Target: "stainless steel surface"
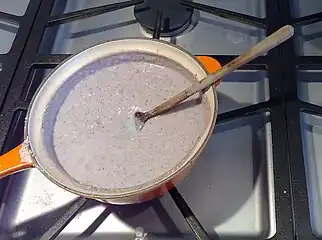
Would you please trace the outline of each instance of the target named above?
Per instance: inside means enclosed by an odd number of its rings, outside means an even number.
[[[219,113],[223,113],[247,106],[249,105],[269,100],[269,81],[266,71],[248,70],[239,70],[227,76],[224,80],[220,85],[218,89]]]
[[[164,40],[170,41],[197,55],[208,54],[239,54],[256,43],[265,36],[265,31],[243,24],[217,17],[203,12],[195,11],[191,25],[184,33],[174,38],[164,38]],[[150,36],[140,26],[135,19],[133,6],[125,9],[65,24],[59,26],[54,45],[52,49],[46,48],[44,42],[41,52],[64,53],[76,53],[86,48],[107,40],[109,40],[126,37],[135,37]],[[232,0],[228,1],[224,0],[204,0],[198,2],[223,8],[259,17],[265,17],[265,0]],[[64,11],[68,12],[101,5],[118,2],[118,0],[103,0],[89,1],[83,0],[73,1],[69,0]],[[47,36],[53,36],[54,27],[47,30]]]
[[[321,95],[322,89],[322,80],[321,82],[322,71],[320,70],[306,70],[304,71],[300,71],[297,73],[298,81],[298,96],[301,100],[318,105],[322,106],[322,99]]]
[[[19,27],[15,25],[1,20],[0,23],[0,54],[4,54],[8,53],[11,48],[12,44],[14,40]],[[29,2],[29,0],[0,0],[0,11],[11,14],[20,16],[24,14]]]
[[[8,53],[14,40],[19,27],[15,25],[2,20],[0,22],[0,54],[4,54]],[[24,14],[28,5],[29,1],[30,0],[0,0],[0,11],[11,14],[20,16]]]
[[[322,151],[321,147],[322,139],[322,117],[309,114],[305,113],[301,113],[302,140],[304,156],[306,176],[307,176],[307,181],[309,201],[310,217],[312,229],[314,234],[319,237],[322,237],[322,185],[321,187],[322,179]]]
[[[322,22],[319,22],[312,24],[301,27],[296,28],[297,34],[296,49],[298,54],[306,56],[318,55],[322,55],[322,41],[321,34]],[[294,17],[300,17],[317,13],[322,11],[322,1],[318,0],[293,0],[292,8]]]
[[[9,52],[10,50],[16,35],[17,31],[18,31],[18,27],[10,23],[8,23],[4,21],[0,21],[0,40],[1,38],[0,47],[0,54],[5,54]]]
[[[178,186],[180,192],[205,228],[213,236],[215,231],[224,238],[255,239],[269,238],[274,235],[276,230],[271,136],[269,115],[258,115],[216,126],[214,134],[191,174]],[[63,231],[60,236],[64,240],[68,236],[76,236],[94,231],[93,237],[103,233],[108,234],[107,239],[135,239],[135,227],[142,227],[148,236],[158,235],[160,239],[167,239],[171,236],[178,236],[172,239],[195,239],[191,231],[170,196],[166,194],[160,201],[156,200],[142,204],[123,206],[118,207],[91,201]],[[77,197],[59,188],[34,169],[16,175],[12,177],[1,208],[0,220],[2,240],[14,236],[18,239],[29,239],[39,236],[46,231]],[[62,25],[57,33],[52,51],[56,53],[74,53],[101,42],[115,38],[126,37],[145,36],[144,32],[134,20],[133,7],[99,16]],[[176,39],[170,39],[195,54],[239,54],[263,37],[263,32],[241,24],[200,13],[200,20],[193,31],[184,33]],[[225,112],[270,99],[267,71],[237,71],[225,78],[218,89],[219,112]],[[249,0],[218,0],[214,2],[209,0],[200,2],[260,17],[265,17],[265,1]],[[68,0],[65,12],[116,2],[104,0],[90,1],[81,0],[77,1]],[[44,43],[41,52],[51,52]],[[201,39],[200,34],[207,36]],[[127,21],[133,24],[128,25]]]
[[[0,0],[0,11],[19,16],[25,15],[24,14],[28,6],[30,0]]]

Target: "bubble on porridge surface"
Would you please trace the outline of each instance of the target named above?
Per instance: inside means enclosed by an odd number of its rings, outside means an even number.
[[[53,144],[58,161],[67,173],[77,181],[93,187],[109,189],[133,187],[154,179],[172,169],[188,155],[205,130],[210,114],[210,107],[206,98],[198,102],[200,96],[197,94],[183,102],[179,107],[165,114],[149,120],[145,125],[141,132],[136,131],[133,116],[137,110],[146,111],[191,85],[195,78],[189,71],[175,63],[163,58],[150,60],[137,54],[138,60],[130,56],[123,56],[102,60],[90,66],[97,71],[82,75],[82,79],[67,96],[58,112],[53,131]]]

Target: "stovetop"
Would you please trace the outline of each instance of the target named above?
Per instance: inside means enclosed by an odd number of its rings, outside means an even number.
[[[322,34],[322,2],[318,0],[223,0],[142,1],[98,0],[93,1],[33,0],[2,0],[0,6],[0,145],[3,154],[22,142],[24,120],[29,103],[38,86],[49,72],[69,55],[104,41],[127,37],[137,37],[160,38],[178,45],[198,56],[210,56],[224,64],[270,33],[287,24],[293,24],[296,30],[294,38],[266,55],[253,61],[224,79],[218,90],[220,112],[214,134],[193,170],[187,178],[162,198],[139,204],[115,206],[81,198],[59,188],[44,177],[35,168],[1,180],[0,237],[4,239],[60,239],[80,237],[111,239],[135,239],[142,230],[149,239],[316,239],[322,236],[322,188],[322,152],[319,147],[322,141],[322,96]]]

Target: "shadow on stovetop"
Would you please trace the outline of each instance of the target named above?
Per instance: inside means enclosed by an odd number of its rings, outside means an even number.
[[[228,221],[241,210],[253,194],[255,187],[260,175],[264,180],[261,187],[265,188],[266,171],[266,167],[263,163],[264,155],[267,151],[262,141],[263,137],[262,124],[268,119],[259,116],[259,122],[252,123],[250,141],[252,145],[248,156],[238,156],[247,153],[243,150],[245,146],[237,139],[236,135],[245,134],[240,128],[249,126],[247,119],[238,119],[228,123],[220,124],[216,127],[214,136],[202,154],[196,166],[188,177],[182,183],[178,185],[178,189],[198,219],[212,238],[217,240],[218,236],[214,229]],[[148,233],[149,239],[195,239],[184,219],[168,193],[162,198],[139,204],[119,206],[105,204],[102,212],[84,229],[81,235],[61,234],[58,239],[71,239],[77,237],[85,238],[91,236],[91,239],[135,239],[135,233],[107,233],[99,236],[95,231],[101,228],[107,218],[113,215],[127,225],[133,230],[137,227],[141,227]],[[73,203],[69,203],[50,212],[20,224],[11,229],[1,225],[2,239],[37,239],[45,233],[70,207]],[[258,219],[260,226],[264,226],[259,233],[244,233],[233,230],[229,233],[220,234],[222,239],[262,239],[268,236],[266,213],[262,213],[265,217]],[[232,110],[245,106],[219,92],[219,108]],[[89,200],[82,209],[82,218],[86,217],[85,212],[103,204],[97,201]],[[258,200],[254,200],[254,204],[263,204],[257,201],[262,201],[265,205],[268,198],[266,188]],[[25,180],[23,174],[19,177],[21,183],[14,186],[22,186]],[[246,174],[250,174],[248,183],[244,183]],[[242,162],[248,157],[253,161]],[[234,224],[243,223],[234,220]],[[78,221],[76,216],[72,221]],[[229,141],[222,138],[229,137]],[[246,222],[248,216],[244,214]],[[248,141],[246,135],[244,141]],[[20,191],[16,187],[14,191]]]

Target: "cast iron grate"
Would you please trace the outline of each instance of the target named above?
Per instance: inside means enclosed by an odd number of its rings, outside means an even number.
[[[265,56],[257,59],[242,68],[247,69],[264,69],[268,71],[270,90],[270,100],[218,115],[218,121],[223,122],[263,112],[270,112],[272,132],[275,192],[276,218],[277,229],[273,239],[293,239],[293,217],[290,182],[290,178],[294,179],[295,174],[300,174],[301,178],[297,180],[295,189],[299,187],[306,187],[303,163],[302,153],[296,154],[301,151],[299,116],[295,117],[296,124],[292,125],[290,119],[285,117],[286,112],[294,117],[300,108],[304,107],[322,114],[321,108],[297,100],[285,103],[285,99],[296,99],[296,84],[290,83],[294,87],[286,90],[285,84],[289,85],[288,81],[295,78],[294,67],[299,62],[306,65],[322,66],[320,57],[308,58],[303,57],[285,61],[285,52],[294,53],[292,43],[288,43],[271,51]],[[0,120],[2,126],[0,144],[2,150],[6,151],[18,144],[23,138],[17,132],[22,132],[24,117],[32,96],[36,87],[40,84],[42,77],[42,70],[55,67],[70,55],[66,54],[39,54],[38,50],[44,33],[47,27],[94,16],[134,5],[143,2],[143,0],[134,0],[82,10],[57,16],[50,16],[54,0],[49,0],[41,2],[24,51],[11,82],[11,87],[4,90],[7,96],[1,111]],[[266,18],[262,19],[189,1],[181,0],[181,4],[196,10],[203,11],[228,19],[261,28],[266,30],[268,35],[287,23],[293,23],[300,24],[313,22],[321,19],[321,14],[291,22],[290,14],[286,14],[279,9],[290,8],[289,1],[266,0]],[[197,239],[209,239],[208,235],[176,188],[169,192]],[[309,230],[309,221],[307,195],[294,192],[295,220],[302,220],[295,222],[297,228],[306,229],[298,235],[304,239],[312,234]],[[54,239],[82,207],[86,200],[81,198],[42,236],[48,239]],[[153,37],[159,39],[162,19],[162,11],[156,15]],[[219,55],[210,55],[224,65],[235,56]],[[288,157],[288,148],[297,149],[290,156],[293,171],[290,177]],[[27,12],[38,8],[40,0],[36,0],[29,2],[32,7],[28,8]],[[30,29],[29,25],[20,31],[29,33]],[[283,77],[284,73],[290,75],[284,82]],[[28,93],[24,96],[25,88]],[[299,203],[303,200],[303,206]]]

